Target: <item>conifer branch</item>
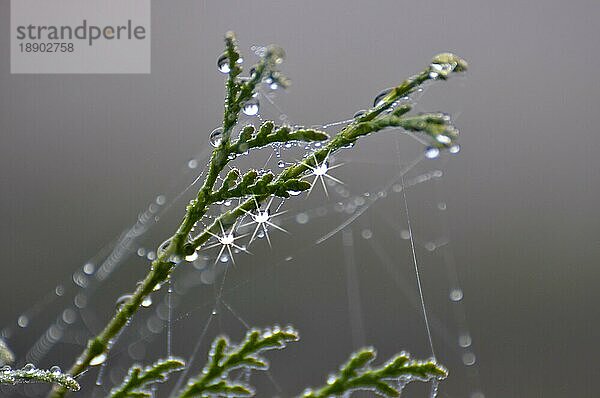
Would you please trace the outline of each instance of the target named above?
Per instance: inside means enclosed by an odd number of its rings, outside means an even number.
[[[234,34],[229,31],[225,37],[225,52],[222,56],[224,70],[227,74],[224,114],[220,134],[210,160],[204,182],[197,195],[187,207],[182,222],[175,233],[158,252],[147,275],[127,301],[121,306],[102,331],[90,341],[68,373],[74,375],[79,374],[89,368],[92,360],[98,356],[107,354],[113,340],[137,311],[146,297],[159,285],[166,281],[177,264],[185,257],[202,248],[205,243],[222,229],[232,227],[239,218],[255,209],[271,195],[286,197],[293,191],[300,192],[310,189],[310,183],[303,180],[332,153],[354,145],[359,138],[390,127],[398,127],[423,135],[431,147],[438,150],[455,148],[457,135],[447,116],[440,114],[428,114],[413,116],[405,116],[412,106],[400,103],[427,80],[445,80],[451,73],[466,71],[467,62],[452,54],[446,53],[436,56],[422,72],[408,79],[385,94],[377,104],[333,136],[327,143],[304,159],[284,169],[279,175],[251,170],[242,175],[239,171],[229,172],[220,188],[215,190],[216,182],[229,162],[250,149],[264,147],[276,142],[305,141],[323,141],[328,137],[325,133],[310,129],[293,129],[287,126],[277,126],[272,122],[267,122],[260,126],[257,133],[254,127],[244,127],[237,140],[232,141],[231,137],[243,107],[257,92],[258,85],[264,82],[277,86],[287,86],[290,82],[278,69],[285,55],[281,47],[269,46],[260,60],[252,69],[249,77],[241,77],[240,57]],[[196,236],[191,235],[197,224],[215,203],[232,198],[246,199],[234,209],[224,212]],[[62,398],[66,392],[65,387],[57,387],[51,391],[50,398]]]

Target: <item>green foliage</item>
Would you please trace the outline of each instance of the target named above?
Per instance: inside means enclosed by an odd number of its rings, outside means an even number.
[[[376,104],[328,139],[327,134],[316,130],[277,125],[269,120],[256,129],[253,125],[242,128],[237,139],[231,139],[244,105],[253,98],[259,85],[264,82],[282,87],[289,86],[289,80],[278,69],[286,54],[280,47],[268,46],[258,63],[251,68],[249,76],[242,76],[241,57],[234,34],[229,31],[225,36],[225,51],[222,56],[227,62],[226,92],[220,138],[212,154],[202,187],[187,207],[181,224],[151,265],[149,272],[128,300],[121,306],[99,335],[90,340],[86,348],[70,370],[70,374],[78,374],[88,369],[94,357],[108,353],[112,341],[139,309],[143,301],[157,285],[165,282],[182,258],[202,249],[208,240],[234,225],[240,217],[256,209],[271,196],[288,197],[291,192],[308,191],[312,185],[304,179],[332,153],[352,146],[362,137],[392,127],[397,127],[422,135],[427,144],[435,150],[457,150],[456,140],[459,132],[451,125],[449,116],[438,113],[407,115],[413,106],[401,103],[427,80],[446,80],[452,73],[466,71],[467,63],[461,58],[449,53],[438,54],[425,69],[389,90]],[[244,173],[234,168],[224,173],[229,163],[248,151],[277,143],[286,143],[293,141],[327,141],[303,159],[289,166],[276,175],[271,172],[250,170]],[[244,394],[246,387],[202,376],[192,384],[207,394],[222,390],[224,394]],[[210,224],[195,232],[210,208],[222,201],[234,198],[242,199],[239,205],[212,218]],[[217,361],[208,371],[230,372],[222,363]],[[50,396],[54,398],[64,397],[65,388],[55,388]],[[218,340],[215,349],[229,349],[229,343],[225,340]],[[217,189],[216,184],[221,176],[223,183]]]
[[[243,383],[229,379],[230,372],[239,368],[262,370],[268,369],[268,361],[259,355],[265,351],[285,348],[287,343],[297,341],[299,337],[297,331],[290,327],[282,329],[276,326],[272,329],[259,330],[255,329],[248,331],[243,341],[237,345],[232,344],[225,336],[217,337],[213,343],[206,366],[198,377],[189,381],[185,389],[179,394],[178,398],[217,396],[240,397],[254,396],[254,391],[252,387]]]
[[[136,365],[130,368],[126,377],[120,386],[114,388],[110,394],[109,398],[143,398],[152,396],[150,389],[153,384],[160,383],[166,381],[170,373],[182,370],[186,366],[183,360],[176,358],[170,358],[155,362],[153,365],[143,368]]]
[[[251,397],[256,395],[252,386],[230,378],[231,371],[267,370],[269,366],[268,361],[260,355],[267,350],[286,348],[286,343],[297,341],[299,337],[298,332],[290,327],[282,329],[277,326],[263,330],[253,329],[248,331],[242,343],[232,344],[226,336],[219,336],[213,341],[207,362],[199,376],[189,380],[186,387],[174,397],[179,398],[227,396],[232,397]],[[372,363],[376,357],[376,351],[372,348],[364,348],[353,354],[347,363],[340,367],[339,373],[328,376],[326,385],[317,389],[306,389],[300,398],[318,398],[337,397],[361,390],[373,391],[385,397],[399,397],[403,385],[413,381],[443,380],[447,375],[446,369],[432,360],[426,361],[418,361],[411,359],[408,353],[398,354],[379,367],[373,367]],[[151,397],[147,388],[150,384],[165,381],[171,371],[181,370],[184,365],[182,361],[174,359],[160,361],[143,370],[137,366],[132,367],[121,385],[113,390],[109,398],[124,398]]]
[[[301,397],[306,398],[323,398],[343,395],[354,391],[363,390],[373,391],[384,397],[399,397],[402,389],[395,385],[403,385],[414,380],[427,381],[432,379],[443,380],[447,375],[446,369],[433,361],[413,361],[408,354],[402,353],[394,357],[379,367],[374,368],[370,366],[376,357],[376,351],[372,348],[365,348],[353,354],[347,363],[342,366],[337,374],[329,376],[326,385],[316,390],[310,389],[305,390]]]
[[[46,383],[51,383],[62,386],[64,388],[73,391],[77,391],[81,388],[78,383],[71,375],[63,373],[58,367],[54,367],[49,370],[38,369],[30,363],[19,369],[13,369],[8,366],[0,367],[0,384],[11,384],[13,385],[39,382]]]

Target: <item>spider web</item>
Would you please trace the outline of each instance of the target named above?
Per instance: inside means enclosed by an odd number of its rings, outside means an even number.
[[[246,303],[251,300],[263,305],[282,291],[275,286],[272,293],[257,298],[254,287],[260,292],[267,291],[264,285],[274,281],[280,283],[291,274],[304,271],[303,264],[321,256],[327,250],[340,253],[335,267],[341,276],[349,328],[341,331],[334,325],[325,325],[319,330],[309,332],[309,336],[328,335],[335,329],[349,340],[342,351],[346,354],[367,344],[377,345],[377,334],[393,335],[403,343],[392,346],[396,353],[406,347],[416,354],[431,355],[448,365],[456,378],[456,362],[462,364],[471,398],[484,398],[479,385],[478,368],[455,261],[451,251],[446,214],[449,210],[443,200],[440,185],[447,156],[434,160],[424,159],[418,137],[406,133],[392,143],[399,146],[396,152],[375,161],[349,150],[331,154],[323,165],[311,170],[308,180],[313,184],[310,193],[290,200],[272,198],[255,213],[247,213],[232,227],[213,237],[203,249],[179,266],[166,286],[155,292],[126,328],[111,342],[112,350],[79,379],[93,396],[104,396],[134,362],[149,363],[160,357],[179,355],[187,359],[187,370],[156,391],[159,397],[179,389],[185,379],[201,371],[211,340],[221,332],[237,338],[252,325],[264,326],[290,318],[270,315],[269,305],[259,311]],[[179,218],[184,203],[193,197],[201,181],[213,147],[207,146],[183,166],[181,174],[169,189],[153,198],[133,224],[12,322],[0,330],[0,336],[10,344],[17,339],[32,337],[28,349],[20,353],[18,365],[28,363],[70,366],[69,362],[102,327],[110,310],[107,298],[122,295],[110,282],[128,276],[132,286],[156,255],[155,244],[166,232],[157,227],[162,219]],[[235,161],[241,169],[262,165],[264,170],[279,170],[307,156],[321,144],[277,144]],[[387,311],[392,331],[370,321],[373,278],[387,279],[394,288],[390,302],[405,302],[409,307],[391,305]],[[282,372],[273,358],[274,367],[264,376],[241,371],[237,377],[245,381],[251,378],[260,391],[270,391],[272,396],[287,396],[300,391],[289,383],[291,371]],[[242,117],[241,124],[273,120],[294,125],[277,100],[280,91],[264,87],[259,92],[260,110],[256,115]],[[415,334],[426,337],[425,349],[419,352],[419,340],[403,340],[403,330],[392,330],[405,320],[414,331],[420,320],[426,325]],[[328,370],[335,369],[346,357],[324,361],[323,370],[300,381],[302,385],[319,385]],[[2,387],[0,391],[32,397],[43,395],[47,387],[38,384],[17,387]],[[228,201],[219,205],[203,219],[205,227],[224,210],[233,208],[239,201]],[[428,291],[431,274],[445,277],[446,292]],[[354,119],[344,119],[314,126],[333,133]],[[40,336],[33,336],[24,332],[43,321],[48,325]],[[432,203],[422,203],[412,212],[413,195],[423,196],[424,190]],[[442,387],[441,396],[464,396],[464,390]],[[326,318],[332,302],[309,307]],[[195,341],[180,343],[177,338],[193,327]],[[299,305],[310,291],[308,286],[296,286]],[[382,145],[378,134],[361,142],[361,146]],[[450,307],[450,318],[430,308],[430,297],[437,309]],[[435,222],[431,225],[419,222],[423,213]],[[297,317],[301,333],[306,315]],[[368,178],[372,172],[381,172],[383,178]],[[434,262],[446,272],[429,269]],[[438,385],[432,385],[430,395],[435,396]],[[388,248],[400,246],[404,249],[393,252]],[[401,265],[414,264],[412,272]],[[327,342],[322,351],[336,344]],[[320,285],[336,282],[325,279]],[[440,297],[445,297],[445,305],[440,305]],[[412,156],[412,162],[399,163]],[[295,311],[306,312],[296,305]],[[48,313],[56,314],[48,321]],[[305,345],[319,342],[304,341]]]

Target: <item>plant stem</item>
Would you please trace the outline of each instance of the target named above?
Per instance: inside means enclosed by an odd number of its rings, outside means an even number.
[[[228,33],[225,39],[230,71],[226,85],[226,95],[222,138],[220,143],[212,153],[206,178],[195,199],[188,205],[186,213],[180,225],[164,250],[159,252],[148,273],[127,302],[119,308],[100,334],[89,341],[86,347],[68,372],[75,377],[88,369],[93,359],[101,355],[107,355],[111,342],[121,331],[141,306],[142,302],[160,285],[167,281],[177,264],[181,259],[197,250],[214,235],[235,224],[236,220],[258,206],[273,194],[287,196],[286,184],[304,177],[314,167],[320,164],[332,153],[344,148],[352,146],[360,137],[393,126],[433,134],[429,129],[430,125],[414,123],[416,117],[420,123],[419,116],[411,118],[401,117],[412,108],[407,104],[394,109],[394,105],[402,98],[408,95],[425,81],[434,78],[431,74],[432,66],[394,88],[383,99],[382,103],[356,119],[336,134],[328,143],[305,159],[287,168],[273,181],[269,180],[255,192],[238,196],[250,197],[232,210],[224,212],[219,216],[195,238],[190,241],[190,234],[198,221],[205,215],[212,204],[224,199],[222,194],[214,191],[215,183],[230,159],[230,154],[238,154],[241,140],[232,144],[230,139],[233,128],[237,125],[240,110],[245,102],[251,98],[256,88],[266,74],[272,72],[275,63],[270,56],[277,57],[281,55],[274,51],[258,63],[251,78],[242,83],[236,77],[242,72],[237,62],[239,58],[233,34]],[[443,60],[458,71],[466,70],[466,63],[459,58],[446,53],[434,58]],[[66,392],[65,387],[55,386],[48,396],[52,398],[63,398]],[[264,146],[269,143],[266,139]]]

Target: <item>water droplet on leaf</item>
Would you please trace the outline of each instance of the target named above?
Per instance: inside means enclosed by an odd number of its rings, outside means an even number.
[[[249,100],[243,105],[242,111],[245,115],[252,116],[256,116],[259,112],[259,100],[255,98],[253,98]]]
[[[100,365],[105,362],[107,358],[106,354],[103,353],[91,359],[90,364],[90,366],[95,366]]]
[[[116,300],[115,305],[116,310],[119,311],[122,307],[124,305],[132,298],[132,295],[130,294],[126,294],[121,296]]]
[[[146,308],[151,306],[153,302],[151,297],[149,295],[142,300],[141,306]]]
[[[223,136],[223,130],[220,126],[211,132],[209,137],[209,141],[212,146],[216,148],[217,147],[221,144]]]
[[[440,153],[440,151],[438,148],[434,147],[427,147],[425,151],[425,157],[429,158],[430,159],[434,159],[438,157]]]
[[[375,98],[373,104],[374,107],[377,107],[383,104],[383,100],[392,90],[392,88],[387,88],[379,93]]]

